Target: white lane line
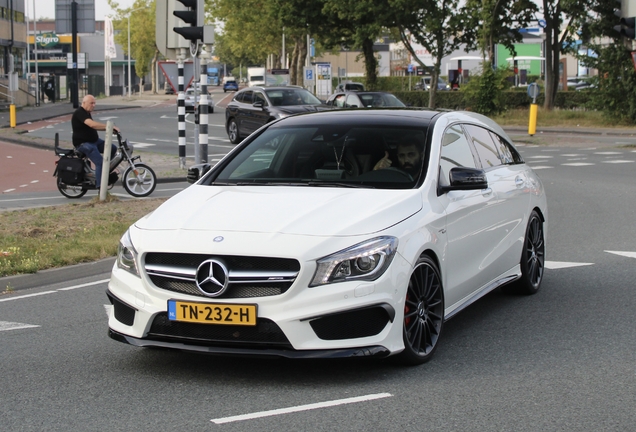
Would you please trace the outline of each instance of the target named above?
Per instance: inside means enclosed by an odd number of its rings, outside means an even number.
[[[614,164],[629,163],[634,163],[634,161],[632,160],[609,160],[605,161],[602,161],[602,163]]]
[[[630,258],[636,258],[636,252],[622,251],[612,251],[606,250],[605,252],[613,254]]]
[[[85,287],[99,284],[108,282],[111,279],[103,279],[105,280],[101,280],[93,282],[77,285],[69,287],[63,288],[58,289],[58,291],[64,291],[76,289]]]
[[[21,329],[32,328],[40,327],[39,325],[35,325],[27,324],[12,322],[0,321],[0,331],[4,331]]]
[[[579,162],[581,163],[565,163],[561,165],[566,166],[576,166],[574,167],[581,166],[590,166],[595,164],[593,163],[585,163]]]
[[[0,299],[0,302],[5,302],[10,301],[27,298],[30,297],[45,295],[56,293],[58,291],[46,291],[44,292],[43,292],[31,294],[15,297],[8,298],[4,299]]]
[[[361,402],[390,397],[394,396],[389,393],[380,393],[378,394],[374,394],[338,400],[323,402],[292,407],[259,412],[237,416],[214,419],[210,421],[216,424],[221,424],[252,419],[291,413],[317,409],[348,404]]]
[[[525,159],[551,159],[555,156],[547,156],[539,155],[537,156],[530,156]]]
[[[56,293],[60,291],[66,291],[86,287],[106,283],[110,280],[109,279],[105,279],[97,281],[69,287],[61,288],[54,291],[46,291],[38,293],[29,294],[21,296],[7,298],[5,299],[0,299],[0,302],[4,302],[32,297],[37,296],[52,294]]]
[[[113,306],[109,304],[105,304],[107,305],[104,305],[105,311],[107,316],[110,316],[110,312],[113,307]]]
[[[594,265],[594,263],[587,263],[567,262],[549,261],[545,261],[545,268],[548,269],[557,269],[568,268]]]
[[[605,152],[596,152],[593,154],[602,155],[619,155],[623,153],[619,152],[616,152],[609,151]]]
[[[533,170],[548,169],[553,168],[552,166],[531,166]]]

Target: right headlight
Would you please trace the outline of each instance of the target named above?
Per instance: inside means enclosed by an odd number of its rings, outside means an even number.
[[[309,287],[313,287],[323,285],[353,280],[376,280],[384,273],[390,264],[397,250],[398,238],[388,236],[371,239],[317,260],[317,269]]]
[[[127,230],[121,238],[118,246],[117,259],[117,267],[126,271],[138,277],[139,273],[137,263],[138,254],[133,245],[130,236],[129,230]]]

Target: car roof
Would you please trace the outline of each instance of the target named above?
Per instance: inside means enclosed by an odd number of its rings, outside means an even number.
[[[291,126],[307,126],[308,124],[325,125],[330,124],[355,123],[369,125],[395,125],[419,127],[427,127],[435,117],[447,111],[424,108],[377,108],[375,109],[341,110],[331,110],[294,115],[286,117],[271,127],[275,127],[280,122],[280,126],[288,127]],[[310,116],[311,116],[311,122],[308,121]]]
[[[306,90],[306,89],[300,86],[294,85],[282,86],[278,85],[280,86],[252,86],[241,90],[241,92],[248,90],[276,90],[295,89],[299,89]]]

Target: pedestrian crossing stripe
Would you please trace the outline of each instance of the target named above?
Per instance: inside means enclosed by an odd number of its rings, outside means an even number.
[[[605,252],[613,254],[630,258],[636,258],[636,252],[622,251],[612,251],[606,250]]]

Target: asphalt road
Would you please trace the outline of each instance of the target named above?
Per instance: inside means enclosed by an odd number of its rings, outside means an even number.
[[[96,121],[105,122],[110,120],[121,129],[123,136],[129,139],[134,145],[135,149],[173,155],[178,155],[178,122],[177,109],[176,100],[165,102],[151,108],[134,108],[123,110],[98,112],[95,116]],[[225,106],[234,93],[225,94],[217,91],[212,96],[216,105],[214,113],[209,114],[208,140],[208,160],[214,161],[219,159],[235,146],[230,143],[225,130]],[[35,122],[21,126],[29,131],[27,135],[35,137],[54,139],[55,133],[59,134],[60,140],[71,142],[72,128],[70,123],[71,115]],[[195,115],[189,112],[186,116],[186,155],[193,158],[195,150]]]
[[[629,431],[636,425],[636,313],[633,281],[636,277],[636,230],[632,215],[636,214],[635,150],[628,148],[519,147],[524,157],[538,172],[548,192],[550,225],[547,240],[547,268],[541,292],[533,297],[519,297],[493,292],[448,322],[434,360],[420,367],[405,368],[388,361],[297,361],[250,358],[225,358],[126,346],[107,338],[106,295],[109,261],[96,266],[95,275],[72,267],[39,275],[38,287],[0,295],[0,419],[0,430],[136,430],[171,429],[241,431],[284,430],[331,431],[335,430],[520,431]]]

